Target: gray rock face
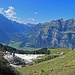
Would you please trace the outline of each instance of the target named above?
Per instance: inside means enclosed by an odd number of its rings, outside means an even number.
[[[70,48],[70,49],[75,47],[74,44],[75,46],[75,20],[74,19],[62,20],[64,19],[60,19],[58,20],[54,20],[50,22],[47,22],[43,24],[39,24],[37,25],[33,28],[32,29],[31,31],[28,31],[29,35],[27,36],[29,39],[29,46],[34,47],[55,47],[53,48],[61,47],[65,47]],[[22,44],[24,45],[27,44],[23,42]]]

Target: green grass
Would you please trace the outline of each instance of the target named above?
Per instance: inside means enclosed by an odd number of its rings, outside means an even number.
[[[51,54],[56,54],[57,52],[61,53],[59,52],[64,52],[65,54],[69,52],[69,49],[65,48],[58,48],[56,49],[49,49],[51,52]]]
[[[50,56],[51,55],[57,54],[57,51],[59,53],[64,52],[64,54],[67,54],[70,50],[66,48],[61,48],[53,49],[49,48],[50,52]],[[38,56],[41,58],[46,58],[48,56]]]
[[[68,51],[70,52],[66,51],[67,53],[64,55],[51,60],[45,61],[38,64],[35,64],[31,66],[27,66],[22,68],[17,68],[17,69],[21,74],[22,75],[75,75],[75,50],[71,50],[73,51]],[[55,51],[52,52],[55,53]],[[63,49],[62,48],[62,50],[63,50]],[[65,51],[65,50],[64,49],[64,51]]]
[[[8,45],[10,46],[18,49],[20,44],[22,43],[20,42],[13,43],[15,42],[13,41],[10,42],[12,43]]]
[[[30,51],[39,50],[41,48],[33,48],[29,47],[25,47],[22,49]]]

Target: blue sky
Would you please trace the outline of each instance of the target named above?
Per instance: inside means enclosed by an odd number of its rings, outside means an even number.
[[[75,18],[75,0],[0,0],[0,13],[1,13],[10,19],[15,20],[19,22],[28,23],[37,23],[44,22],[48,22],[52,20],[55,20],[60,18],[67,19],[71,18]]]

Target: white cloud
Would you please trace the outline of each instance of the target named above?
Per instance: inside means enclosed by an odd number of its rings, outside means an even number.
[[[38,13],[39,12],[35,12],[36,16]]]
[[[3,14],[3,10],[5,9],[1,8],[0,9],[0,13]]]
[[[8,18],[12,19],[17,18],[16,16],[16,12],[14,10],[16,9],[14,7],[10,6],[9,7],[6,11],[5,9],[4,11]]]
[[[35,21],[35,19],[33,18],[26,18],[31,21]]]
[[[3,9],[5,8],[0,8],[0,13],[4,15],[8,18],[19,23],[25,23],[23,22],[22,22],[20,17],[17,17],[17,13],[15,12],[15,8],[13,6],[9,6],[7,10]],[[34,20],[33,18],[32,20]]]

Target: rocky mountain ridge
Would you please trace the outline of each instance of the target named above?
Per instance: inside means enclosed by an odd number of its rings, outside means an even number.
[[[75,21],[72,17],[72,19],[64,20],[62,18],[57,20],[52,20],[51,22],[41,23],[34,25],[36,24],[31,24],[29,23],[25,25],[24,24],[20,24],[14,21],[9,20],[2,15],[0,13],[0,41],[1,43],[10,44],[11,41],[17,42],[21,42],[22,43],[18,46],[21,48],[26,47],[33,47],[37,48],[42,47],[50,47],[55,48],[62,47],[66,47],[71,49],[75,47]]]

